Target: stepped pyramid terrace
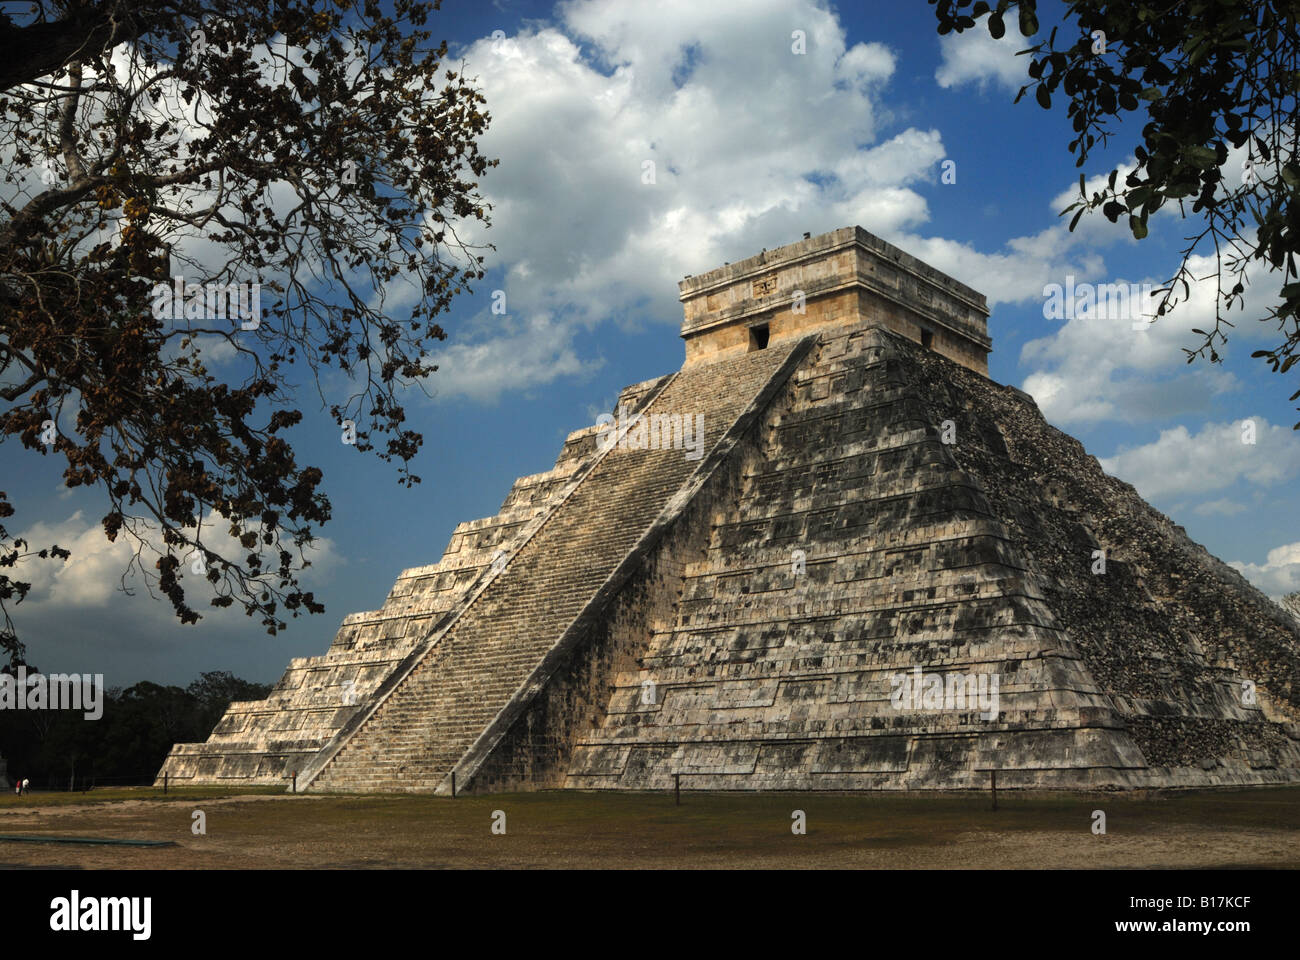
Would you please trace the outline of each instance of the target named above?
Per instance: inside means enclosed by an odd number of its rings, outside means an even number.
[[[1220,786],[1300,780],[1300,628],[1296,621],[1100,466],[1075,440],[1047,424],[1029,395],[989,379],[986,298],[858,227],[805,239],[682,281],[684,364],[677,372],[625,388],[610,416],[569,436],[551,469],[516,480],[496,515],[459,524],[437,563],[402,571],[380,610],[349,615],[324,655],[293,660],[267,700],[233,703],[206,743],[176,745],[159,773],[172,783],[283,784],[310,791],[482,792],[550,788],[658,790],[674,787],[719,790],[890,790],[985,788],[994,769],[999,787],[1075,789]]]

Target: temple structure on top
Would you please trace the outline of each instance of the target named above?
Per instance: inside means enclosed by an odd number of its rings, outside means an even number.
[[[879,324],[987,377],[991,342],[987,330],[988,310],[984,296],[859,227],[847,227],[768,251],[684,280],[678,284],[685,314],[680,334],[686,343],[686,365],[757,349],[769,343],[780,343],[809,334],[870,323]]]
[[[324,655],[294,660],[266,700],[234,703],[205,743],[175,745],[161,772],[173,783],[296,783],[301,790],[468,792],[546,788],[668,790],[680,775],[691,789],[874,790],[983,788],[994,770],[1003,789],[1230,786],[1300,780],[1300,624],[1100,466],[1077,441],[1048,425],[1027,394],[989,380],[985,297],[855,226],[787,245],[682,281],[684,364],[679,371],[624,388],[615,406],[632,414],[571,433],[550,470],[517,479],[496,515],[458,525],[438,562],[402,571],[381,608],[348,616]]]

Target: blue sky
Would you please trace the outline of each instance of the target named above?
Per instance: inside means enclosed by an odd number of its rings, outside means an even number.
[[[1147,331],[1102,319],[1045,320],[1043,289],[1050,283],[1162,283],[1176,268],[1193,222],[1162,212],[1141,244],[1097,213],[1070,235],[1060,212],[1079,183],[1064,110],[1011,102],[1025,75],[1020,36],[994,43],[984,30],[940,39],[930,6],[922,3],[711,2],[451,3],[432,21],[483,88],[494,120],[481,149],[502,162],[481,183],[494,208],[488,276],[442,320],[449,333],[427,400],[413,391],[407,413],[427,442],[415,469],[425,481],[414,489],[399,488],[393,470],[339,443],[337,426],[315,406],[295,435],[303,460],[323,466],[334,511],[308,582],[328,608],[272,639],[239,613],[212,611],[198,627],[183,627],[136,582],[134,597],[119,590],[124,558],[98,532],[103,502],[83,492],[59,490],[58,471],[27,452],[5,449],[0,486],[20,508],[10,531],[75,550],[67,565],[28,570],[37,587],[15,613],[33,660],[41,669],[104,673],[110,686],[150,679],[184,684],[202,670],[230,670],[250,680],[274,681],[292,657],[324,653],[344,614],[379,607],[400,569],[437,561],[456,523],[494,514],[516,476],[549,469],[566,435],[611,407],[620,387],[677,369],[682,359],[677,280],[814,233],[857,223],[981,291],[990,298],[991,377],[1033,393],[1046,415],[1219,557],[1236,565],[1270,595],[1300,588],[1300,523],[1295,512],[1300,445],[1287,384],[1248,354],[1270,342],[1255,322],[1277,281],[1262,272],[1221,365],[1186,364],[1182,350],[1214,310],[1206,289]],[[1139,124],[1130,122],[1082,171],[1091,180],[1130,160]],[[506,316],[489,311],[493,290],[506,293]],[[1240,423],[1255,422],[1256,444],[1242,444]],[[656,183],[641,183],[644,160],[656,162]],[[942,183],[943,162],[955,162],[956,183]],[[793,31],[804,31],[806,53],[793,53]]]

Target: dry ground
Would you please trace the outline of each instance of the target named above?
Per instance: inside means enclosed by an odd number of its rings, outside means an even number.
[[[142,848],[0,841],[0,866],[210,869],[277,868],[1090,868],[1300,867],[1300,786],[1237,791],[1131,795],[999,795],[999,811],[991,811],[988,795],[683,794],[681,807],[668,795],[555,792],[468,797],[313,795],[193,789],[167,795],[147,788],[0,798],[0,834],[83,836],[176,841],[174,847]],[[807,814],[807,835],[791,834],[791,813],[798,808]],[[496,809],[506,812],[506,836],[494,836],[489,829]],[[1107,835],[1092,834],[1092,810],[1106,812]],[[206,813],[207,835],[191,834],[194,810]]]

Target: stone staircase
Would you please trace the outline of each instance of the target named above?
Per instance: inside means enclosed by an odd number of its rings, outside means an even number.
[[[461,788],[467,787],[476,768],[540,686],[528,683],[560,640],[593,602],[707,457],[688,457],[685,449],[622,449],[623,440],[636,442],[636,429],[601,457],[484,588],[427,647],[360,718],[344,728],[299,776],[300,789],[345,791],[449,791],[451,772],[459,767]],[[662,417],[703,418],[704,442],[700,454],[714,447],[779,371],[788,376],[787,360],[802,342],[682,370],[666,383],[641,414],[649,424]]]
[[[159,772],[157,782],[241,782],[277,785],[305,766],[358,714],[364,712],[390,678],[435,630],[439,622],[466,600],[489,572],[493,561],[509,555],[525,540],[533,526],[559,503],[575,476],[596,457],[596,426],[571,432],[551,470],[517,478],[496,515],[458,524],[439,563],[402,570],[380,609],[346,615],[326,654],[294,659],[265,700],[233,702],[205,743],[176,743]],[[659,380],[629,386],[620,394],[619,403],[633,407]]]

